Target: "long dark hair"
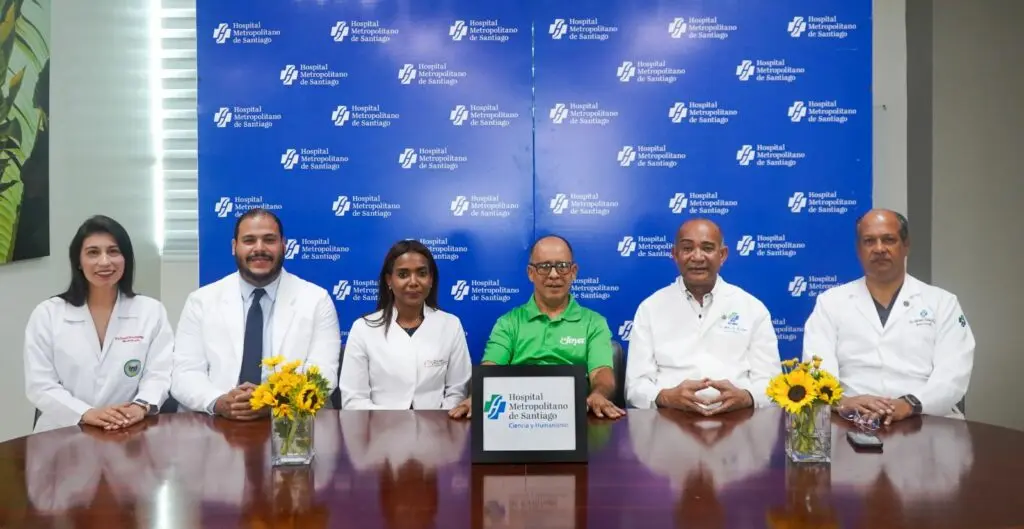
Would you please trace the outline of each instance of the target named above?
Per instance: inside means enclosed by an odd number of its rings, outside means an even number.
[[[78,229],[69,246],[69,259],[71,271],[71,279],[69,288],[57,296],[72,305],[78,307],[84,305],[87,299],[90,286],[81,268],[81,252],[86,238],[98,233],[111,235],[117,244],[124,259],[124,269],[122,277],[118,282],[117,287],[120,293],[128,297],[134,297],[133,285],[134,275],[134,253],[130,237],[121,224],[109,217],[101,215],[96,215],[86,220]]]
[[[371,327],[377,327],[384,326],[386,336],[389,329],[395,305],[394,293],[388,288],[387,277],[393,273],[395,261],[402,255],[409,252],[419,253],[426,259],[432,278],[430,289],[425,298],[425,305],[434,309],[438,309],[438,292],[439,274],[437,265],[429,249],[419,241],[410,239],[397,242],[388,251],[379,275],[378,288],[378,299],[375,311],[363,316]],[[378,311],[382,311],[380,317],[371,321],[368,316]]]

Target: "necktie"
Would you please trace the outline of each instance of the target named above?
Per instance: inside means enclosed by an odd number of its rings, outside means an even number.
[[[265,292],[263,288],[256,288],[253,293],[253,300],[247,315],[244,335],[242,364],[240,372],[239,383],[250,382],[257,385],[261,384],[262,374],[261,362],[263,355],[263,312],[260,301]]]

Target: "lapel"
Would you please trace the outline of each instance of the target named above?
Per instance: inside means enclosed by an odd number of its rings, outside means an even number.
[[[236,372],[241,367],[242,351],[244,339],[244,325],[245,315],[243,311],[243,303],[241,297],[240,278],[237,272],[225,278],[220,301],[220,317],[224,324],[223,328],[226,332],[233,352],[232,361],[234,366],[231,372]]]
[[[99,341],[98,335],[94,321],[86,303],[79,307],[77,307],[69,303],[65,303],[65,307],[64,320],[68,322],[75,322],[82,331],[85,338],[85,346],[97,361],[101,360],[102,352],[102,347]]]
[[[105,340],[101,350],[100,359],[103,360],[108,353],[116,336],[122,329],[124,321],[138,316],[133,299],[125,297],[119,293],[114,306],[105,336]]]
[[[873,299],[867,288],[865,278],[861,277],[858,281],[855,291],[850,294],[850,301],[861,315],[875,331],[877,335],[882,335],[883,329]]]
[[[396,357],[403,358],[407,355],[407,351],[415,335],[420,334],[426,322],[429,308],[424,307],[424,318],[414,336],[409,336],[407,331],[400,326],[397,321],[398,315],[397,308],[393,308],[390,327],[386,341],[389,347],[394,348],[396,353]]]
[[[887,330],[898,325],[898,321],[909,311],[916,305],[920,294],[920,283],[914,278],[907,273],[902,287],[890,313],[885,328]]]
[[[282,270],[277,292],[277,298],[274,303],[271,315],[272,337],[273,347],[271,351],[271,355],[286,355],[284,349],[285,337],[295,314],[296,290],[295,278],[291,277],[286,271]]]

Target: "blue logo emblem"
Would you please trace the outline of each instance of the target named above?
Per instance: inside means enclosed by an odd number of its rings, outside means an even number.
[[[484,411],[488,420],[497,420],[506,410],[507,403],[503,397],[497,394],[492,394],[488,400],[484,404]]]

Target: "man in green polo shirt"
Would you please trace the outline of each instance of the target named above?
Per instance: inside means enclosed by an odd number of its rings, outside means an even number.
[[[592,310],[582,307],[569,292],[578,270],[569,243],[559,236],[547,236],[536,241],[531,251],[527,274],[534,286],[534,291],[529,301],[501,316],[493,328],[487,343],[481,363],[485,365],[557,365],[576,364],[585,365],[589,374],[590,394],[587,399],[587,408],[598,417],[618,418],[626,413],[611,402],[615,387],[615,378],[612,369],[612,353],[611,332],[605,318]],[[466,399],[448,413],[454,418],[470,417],[471,412],[471,399]]]

